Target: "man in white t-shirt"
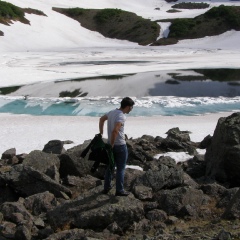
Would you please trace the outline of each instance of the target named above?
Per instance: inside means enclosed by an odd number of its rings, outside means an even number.
[[[117,169],[116,174],[116,191],[115,196],[127,196],[130,194],[124,190],[124,176],[126,164],[128,157],[128,150],[126,144],[124,130],[124,126],[126,119],[125,114],[128,114],[133,108],[134,102],[130,97],[126,97],[122,99],[120,109],[115,109],[109,112],[100,118],[99,123],[99,128],[100,134],[103,134],[103,130],[105,121],[107,120],[108,139],[108,143],[112,146],[114,155],[115,165]],[[111,187],[112,173],[108,167],[105,174],[104,191],[103,189],[102,193],[106,194],[110,191]]]

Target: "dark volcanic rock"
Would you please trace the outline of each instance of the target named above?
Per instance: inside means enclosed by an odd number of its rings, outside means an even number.
[[[68,153],[68,152],[59,156],[60,160],[60,170],[59,170],[61,178],[63,178],[67,176],[68,175],[70,175],[82,177],[90,173],[90,170],[92,166],[92,161],[89,161],[83,158],[81,158],[77,156],[73,153]]]
[[[64,204],[58,207],[53,210],[48,212],[48,219],[50,224],[54,229],[59,228],[63,228],[68,225],[74,226],[78,228],[91,229],[104,229],[113,222],[117,222],[118,226],[124,229],[128,228],[133,222],[138,221],[143,218],[144,211],[143,210],[143,204],[138,200],[133,197],[133,195],[129,195],[128,197],[115,197],[115,196],[99,194],[102,189],[102,186],[94,191],[87,194],[83,196],[78,200],[71,201]]]
[[[59,154],[61,154],[65,152],[66,151],[63,146],[64,146],[64,143],[62,141],[58,140],[52,140],[48,142],[44,147],[42,151],[46,153]]]
[[[0,210],[2,213],[6,221],[10,221],[18,225],[23,225],[27,226],[27,228],[31,230],[31,229],[33,225],[33,217],[27,210],[24,205],[20,202],[7,202],[3,204],[2,204],[0,208]]]
[[[240,189],[239,189],[236,194],[235,194],[230,202],[227,207],[224,213],[223,214],[223,218],[230,219],[239,219],[240,217]]]
[[[67,195],[71,196],[71,191],[67,188],[61,185],[46,175],[28,166],[23,166],[22,164],[18,164],[20,165],[13,166],[9,172],[4,173],[1,177],[6,184],[7,184],[13,189],[21,196],[30,196],[34,194],[43,192],[48,191],[52,193],[57,197],[63,197],[63,193],[67,194]]]
[[[38,150],[34,150],[27,155],[24,160],[23,163],[24,166],[29,166],[36,170],[37,170],[47,175],[57,182],[59,182],[59,175],[60,161],[58,157],[56,155],[43,152]]]
[[[219,119],[210,145],[206,151],[205,157],[207,164],[206,175],[217,180],[221,182],[229,182],[233,186],[240,186],[240,177],[239,173],[240,169],[240,113],[234,113],[228,117]]]
[[[24,205],[33,215],[37,216],[40,215],[40,214],[51,210],[57,206],[57,201],[54,195],[51,193],[47,191],[46,192],[35,194],[24,199]]]
[[[149,167],[151,168],[145,172],[142,176],[137,177],[134,183],[134,186],[142,185],[148,187],[152,188],[154,192],[160,190],[164,188],[169,188],[171,189],[180,186],[183,182],[183,175],[184,177],[183,171],[175,162],[174,160],[169,157],[162,157],[158,160],[155,160],[151,162],[151,163]]]
[[[16,149],[15,148],[11,148],[11,149],[6,150],[2,155],[1,159],[12,159],[15,155],[16,157]]]
[[[170,190],[162,190],[157,193],[156,193],[154,198],[158,201],[159,207],[159,208],[163,210],[169,215],[185,216],[186,215],[193,216],[197,216],[200,210],[200,208],[205,202],[208,198],[205,196],[201,190],[194,189],[186,187],[181,187]]]

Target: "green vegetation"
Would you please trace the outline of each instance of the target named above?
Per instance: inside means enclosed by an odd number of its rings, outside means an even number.
[[[30,14],[33,13],[33,14],[42,15],[46,16],[42,11],[34,9],[28,8],[23,9],[10,3],[6,2],[0,0],[0,23],[7,25],[9,25],[10,24],[12,20],[17,21],[19,21],[26,24],[29,24],[29,21],[24,17],[26,12]],[[0,32],[0,36],[3,36],[3,34],[4,33]]]
[[[206,36],[211,36],[218,35],[230,30],[234,30],[239,31],[240,29],[240,6],[227,6],[221,5],[218,7],[214,7],[205,13],[194,18],[188,19],[187,18],[183,19],[172,19],[168,20],[172,23],[169,28],[170,32],[168,38],[159,40],[151,45],[164,45],[177,43],[178,40],[187,39],[202,38]]]
[[[83,14],[87,11],[87,9],[79,8],[68,8],[70,9],[66,9],[66,13],[70,16],[72,17],[76,17]]]
[[[177,75],[173,77],[174,79],[182,81],[203,81],[208,79],[204,76],[192,75]]]
[[[213,81],[240,81],[240,69],[233,69],[223,68],[221,69],[193,69],[194,71],[198,73],[203,74],[206,79],[209,79]]]
[[[193,19],[177,19],[173,20],[172,24],[169,29],[170,29],[171,37],[176,38],[184,38],[189,32],[190,31],[194,28],[196,23],[195,22]]]
[[[134,42],[136,42],[141,45],[147,45],[155,41],[159,35],[160,30],[160,26],[155,22],[150,21],[152,20],[142,18],[134,13],[129,12],[118,9],[85,9],[77,8],[71,9],[53,8],[53,10],[66,15],[80,22],[82,26],[90,30],[99,32],[104,36],[110,38],[114,38],[124,40],[128,40]]]
[[[81,89],[77,89],[71,92],[69,91],[64,91],[59,94],[59,97],[72,97],[70,98],[75,97],[82,97],[87,96],[88,93],[83,93],[79,90]]]
[[[0,94],[2,95],[6,95],[16,91],[20,88],[22,87],[20,86],[14,86],[10,87],[6,87],[0,88]]]
[[[47,15],[42,12],[42,11],[35,9],[29,8],[25,8],[22,10],[26,13],[30,14],[34,14],[44,16],[45,16]]]
[[[185,2],[181,2],[183,3],[179,3],[172,6],[172,8],[185,9],[204,9],[209,7],[209,4],[205,3],[199,3]]]
[[[20,19],[24,17],[24,11],[20,8],[10,3],[2,1],[0,1],[0,17],[12,19],[20,18]]]
[[[170,9],[166,12],[170,13],[174,13],[181,12],[180,10],[174,9]]]
[[[207,12],[205,14],[206,17],[214,19],[218,19],[224,21],[234,28],[240,28],[240,8],[229,6],[220,5],[219,7],[214,7]]]
[[[119,9],[102,9],[104,10],[100,10],[95,16],[95,21],[96,19],[97,23],[103,24],[101,23],[107,23],[113,19],[114,18],[120,18],[122,13],[124,13],[124,11]]]
[[[229,82],[229,84],[234,85],[239,85],[240,83],[240,69],[220,68],[221,69],[216,68],[218,69],[189,69],[199,74],[201,75],[187,75],[176,73],[169,73],[167,74],[173,78],[173,79],[183,81],[203,81],[208,80],[225,82]],[[185,70],[188,71],[190,70]]]

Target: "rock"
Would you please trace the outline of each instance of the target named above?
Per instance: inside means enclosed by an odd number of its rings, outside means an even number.
[[[11,160],[15,155],[16,157],[16,149],[15,148],[11,148],[11,149],[6,150],[2,155],[1,159],[7,159]]]
[[[23,225],[18,225],[16,229],[16,231],[14,237],[15,240],[31,240],[32,238],[31,233],[27,227]]]
[[[194,179],[197,179],[202,177],[205,176],[206,170],[206,161],[204,159],[204,155],[195,155],[192,159],[188,160],[182,164],[182,166],[185,172]]]
[[[45,192],[44,192],[32,195],[24,199],[24,205],[28,211],[29,211],[35,216],[37,216],[43,213],[47,212],[51,210],[55,207],[57,206],[57,201],[54,195],[51,193],[47,191]]]
[[[108,226],[107,229],[112,233],[122,235],[123,233],[122,229],[120,228],[116,222],[114,222]]]
[[[0,238],[1,240],[4,239],[2,240],[14,239],[14,237],[16,230],[16,224],[15,224],[11,222],[4,221],[0,226]]]
[[[227,206],[225,211],[222,216],[225,219],[239,219],[240,217],[240,188],[235,195],[233,197],[229,203],[229,205]]]
[[[167,131],[169,132],[166,133],[168,137],[162,140],[160,148],[166,151],[188,151],[191,145],[191,151],[193,151],[192,147],[193,149],[192,143],[190,140],[189,132],[187,131],[180,131],[179,128],[173,128]]]
[[[69,186],[69,190],[70,188],[76,197],[77,196],[97,186],[102,185],[102,181],[101,180],[90,175],[87,175],[83,177],[69,176],[69,175],[63,179],[63,183],[68,186]]]
[[[197,215],[200,210],[200,207],[203,205],[207,198],[203,193],[201,190],[194,189],[186,187],[180,187],[170,190],[162,190],[155,194],[154,198],[157,202],[158,200],[159,208],[163,210],[169,215],[174,215],[184,217],[183,212],[183,208],[188,205],[191,206],[194,211],[195,211],[194,216]],[[186,214],[190,214],[186,212],[188,211],[184,211]]]
[[[183,182],[182,186],[184,186],[191,187],[197,189],[195,188],[199,188],[199,184],[186,173],[184,171],[183,176]]]
[[[83,229],[73,229],[69,230],[65,230],[57,233],[54,233],[47,237],[45,240],[66,240],[64,239],[71,240],[82,239],[86,239],[85,237],[85,233]]]
[[[58,140],[52,140],[48,142],[44,147],[42,151],[46,153],[59,154],[61,154],[65,152],[66,151],[63,146],[65,144],[62,141]]]
[[[86,147],[90,144],[91,140],[87,140],[85,141],[84,142],[84,143],[73,147],[73,148],[68,149],[66,152],[66,154],[74,154],[75,156],[80,158],[81,154]]]
[[[137,177],[134,183],[134,186],[142,185],[148,187],[152,188],[154,192],[161,190],[163,188],[174,188],[180,186],[183,182],[183,170],[178,166],[176,164],[174,160],[168,157],[163,157],[162,159],[154,161],[154,165],[153,166],[151,161],[150,169],[147,171],[141,176]]]
[[[14,165],[20,163],[20,162],[17,156],[13,156],[12,158],[7,160],[7,164],[10,165]]]
[[[2,213],[0,211],[0,225],[2,223],[4,218]]]
[[[200,142],[199,147],[201,149],[205,149],[209,146],[210,146],[212,140],[212,136],[210,135],[208,135]]]
[[[36,239],[45,239],[49,237],[51,235],[55,233],[54,232],[51,228],[52,227],[48,226],[42,229],[39,229],[38,234],[38,238]],[[58,239],[57,238],[53,238],[54,235],[52,237],[52,239],[56,240],[54,239]]]
[[[153,157],[146,152],[142,147],[143,146],[134,146],[134,147],[129,149],[129,151],[128,164],[133,165],[137,165],[141,167],[143,167],[146,162],[149,161],[153,160]]]
[[[230,189],[226,189],[224,193],[221,196],[219,201],[218,201],[216,206],[219,208],[226,208],[226,206],[229,206],[230,202],[238,191],[240,189],[238,188],[232,188]]]
[[[154,221],[158,221],[165,222],[168,218],[167,214],[163,210],[157,209],[155,209],[150,211],[146,214],[146,218],[150,220],[151,222]]]
[[[90,173],[90,170],[92,166],[93,162],[76,156],[74,153],[64,153],[66,154],[62,154],[59,156],[60,160],[60,170],[59,170],[61,178],[63,178],[67,176],[68,175],[77,176],[81,177],[85,176]]]
[[[59,182],[59,174],[60,162],[59,158],[55,155],[53,154],[49,154],[38,150],[34,150],[27,155],[24,160],[23,163],[24,166],[29,166],[36,170],[37,170],[47,175],[57,182]]]
[[[128,168],[125,170],[124,181],[124,186],[126,190],[131,190],[133,183],[137,177],[141,176],[145,173],[141,170]]]
[[[136,198],[140,200],[148,200],[152,199],[153,195],[152,192],[152,188],[147,187],[143,186],[136,186],[133,188],[133,192]]]
[[[233,186],[240,186],[240,177],[239,173],[240,169],[240,112],[234,113],[228,117],[224,118],[223,117],[219,119],[215,130],[212,139],[210,146],[206,150],[205,158],[207,163],[206,171],[206,175],[218,181],[223,183],[228,182]]]
[[[67,188],[61,185],[46,175],[28,166],[25,166],[21,164],[12,166],[11,171],[7,172],[1,176],[2,178],[5,182],[7,184],[18,193],[19,196],[24,196],[24,197],[33,195],[34,194],[43,192],[48,191],[52,193],[57,197],[62,197],[62,192],[66,193],[69,196],[71,196],[71,191]]]
[[[130,226],[134,222],[136,222],[143,218],[144,214],[143,208],[143,204],[138,200],[134,198],[131,194],[127,197],[115,197],[115,196],[99,194],[103,187],[99,187],[91,191],[87,194],[82,196],[77,200],[67,202],[64,204],[55,208],[47,213],[48,219],[50,224],[53,229],[60,228],[69,225],[79,228],[87,229],[98,230],[107,228],[111,223],[116,222],[120,228],[124,230]]]
[[[182,141],[186,142],[189,141],[190,141],[189,131],[179,131],[181,130],[177,127],[175,128],[170,129],[166,132],[167,136],[167,137],[176,139]]]
[[[94,232],[90,230],[86,230],[80,229],[75,228],[75,229],[66,230],[56,233],[52,234],[45,239],[46,240],[75,240],[79,239],[86,240],[96,240],[105,239],[118,240],[119,238],[119,236],[114,234],[112,234],[108,231],[102,232]]]
[[[201,189],[204,193],[217,199],[220,199],[223,194],[225,193],[226,189],[225,187],[216,183],[211,183],[213,184],[205,184],[201,185]]]
[[[232,238],[231,237],[231,233],[229,232],[227,232],[223,229],[222,229],[217,236],[217,238],[215,239],[220,240],[231,240]]]
[[[13,189],[6,185],[6,186],[1,187],[0,185],[0,205],[5,202],[17,201],[18,199],[18,195]]]
[[[159,208],[159,205],[157,201],[152,202],[154,201],[152,201],[148,201],[150,202],[146,202],[142,203],[144,204],[144,211],[146,212]]]
[[[23,225],[27,227],[31,232],[32,225],[33,227],[33,222],[34,218],[33,217],[27,210],[23,204],[19,202],[6,202],[0,206],[0,210],[4,216],[4,218],[6,221],[10,221],[17,225]]]

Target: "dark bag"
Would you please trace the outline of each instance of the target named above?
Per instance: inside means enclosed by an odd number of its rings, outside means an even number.
[[[94,161],[94,163],[91,169],[91,172],[95,172],[99,165],[102,163],[109,166],[110,170],[113,171],[114,169],[114,165],[115,165],[113,153],[112,148],[109,144],[107,144],[103,141],[102,136],[101,134],[96,134],[92,141],[90,143],[84,151],[82,152],[81,157],[83,157],[84,158],[87,154],[90,149],[91,151],[89,155],[88,160]]]

